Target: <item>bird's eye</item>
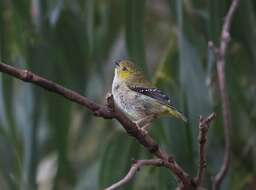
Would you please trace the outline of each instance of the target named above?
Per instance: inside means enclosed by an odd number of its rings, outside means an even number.
[[[123,67],[122,70],[123,71],[127,71],[128,70],[127,67]]]

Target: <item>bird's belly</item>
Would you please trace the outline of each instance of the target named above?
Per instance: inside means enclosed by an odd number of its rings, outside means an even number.
[[[113,92],[115,102],[120,109],[122,110],[131,117],[132,120],[138,120],[148,115],[159,113],[159,103],[155,101],[151,98],[138,93],[134,92],[129,89],[126,90],[124,89],[117,92]]]

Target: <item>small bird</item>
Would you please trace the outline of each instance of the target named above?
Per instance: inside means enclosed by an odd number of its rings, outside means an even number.
[[[172,116],[181,119],[186,122],[187,120],[185,116],[174,107],[168,95],[167,95],[159,89],[154,87],[151,82],[147,80],[144,76],[141,71],[139,71],[131,61],[127,60],[123,60],[121,61],[115,62],[115,73],[112,85],[112,92],[114,99],[115,104],[134,122],[140,127],[145,130],[147,130],[151,122],[155,119],[161,116]]]

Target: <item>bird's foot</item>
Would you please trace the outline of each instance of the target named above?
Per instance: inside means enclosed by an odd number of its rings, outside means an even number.
[[[136,121],[137,126],[142,127],[143,127],[147,128],[150,123],[156,118],[157,118],[157,115],[153,114],[149,115]]]
[[[144,136],[148,135],[148,131],[143,127],[141,128],[140,129],[143,135]]]
[[[142,128],[141,123],[142,122],[139,121],[135,122],[135,123],[138,129],[142,132],[143,136],[147,135],[148,133],[147,129],[149,125],[149,124],[144,125]]]
[[[149,123],[140,128],[143,133],[144,136],[148,134],[148,129],[150,128],[150,124]]]

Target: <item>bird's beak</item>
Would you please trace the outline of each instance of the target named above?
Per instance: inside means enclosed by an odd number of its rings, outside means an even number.
[[[114,63],[116,68],[120,66],[118,61],[115,61]]]

